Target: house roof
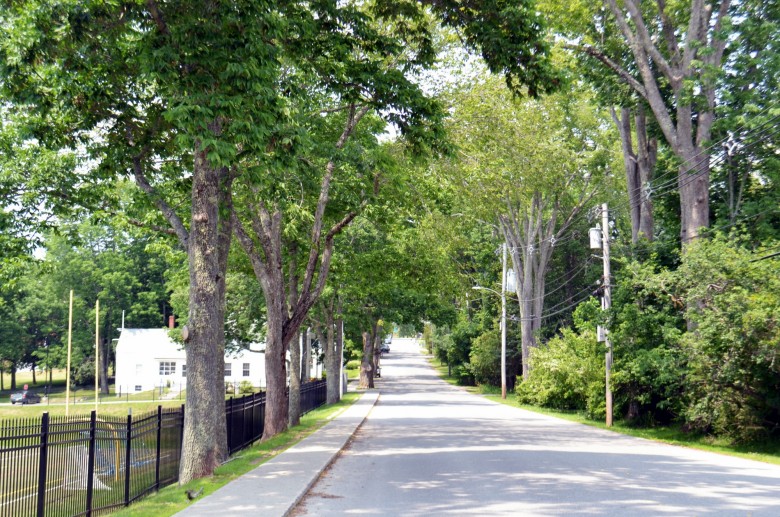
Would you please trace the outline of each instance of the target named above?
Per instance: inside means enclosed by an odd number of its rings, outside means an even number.
[[[184,346],[174,341],[169,337],[168,329],[164,328],[143,329],[123,328],[117,343],[117,354],[130,353],[136,356],[142,356],[160,358],[174,358],[185,357]],[[231,359],[240,359],[265,351],[265,343],[254,343],[249,346],[250,351],[238,350],[231,352],[226,351],[225,357]]]
[[[140,329],[124,328],[121,332],[117,345],[117,353],[130,352],[135,355],[143,356],[162,357],[174,357],[181,356],[184,352],[183,347],[171,339],[168,334],[168,330],[164,328]]]

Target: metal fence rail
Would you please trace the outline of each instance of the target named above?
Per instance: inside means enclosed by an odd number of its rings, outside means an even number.
[[[87,415],[54,418],[45,412],[40,418],[28,418],[0,421],[0,517],[69,517],[104,514],[178,481],[184,418],[184,406],[172,409],[158,408],[156,412],[123,418],[113,417],[98,417],[94,411]],[[254,394],[226,401],[226,420],[229,455],[247,447],[262,437],[265,411],[265,394]],[[301,388],[301,412],[306,413],[326,402],[326,380],[303,384]]]

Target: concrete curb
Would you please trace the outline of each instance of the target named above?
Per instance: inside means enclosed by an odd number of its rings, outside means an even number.
[[[334,460],[363,422],[377,401],[379,394],[378,390],[365,391],[360,399],[320,429],[297,444],[260,466],[196,502],[175,515],[184,517],[203,516],[248,515],[287,516],[302,499],[323,472]]]

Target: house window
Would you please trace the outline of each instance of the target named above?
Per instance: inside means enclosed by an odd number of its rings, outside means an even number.
[[[175,374],[176,370],[176,363],[169,361],[161,361],[159,364],[159,376],[166,376]]]
[[[249,377],[250,375],[250,363],[243,363],[243,376],[245,377]]]
[[[186,377],[187,364],[183,364],[182,367],[182,377]]]
[[[232,376],[232,364],[230,363],[225,363],[224,374],[225,377],[229,377]]]
[[[135,385],[135,391],[138,392],[142,391],[142,386],[140,385]]]

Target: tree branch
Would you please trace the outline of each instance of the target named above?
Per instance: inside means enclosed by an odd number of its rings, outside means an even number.
[[[189,234],[181,219],[171,206],[164,200],[150,183],[144,172],[142,159],[148,150],[144,149],[140,154],[133,157],[133,172],[136,183],[151,199],[153,203],[162,213],[171,226],[175,234],[179,239],[184,249],[188,249]]]
[[[157,26],[159,31],[164,35],[169,36],[170,32],[165,21],[163,16],[156,1],[154,0],[147,0],[146,4],[150,15]]]
[[[137,219],[133,218],[125,217],[125,220],[130,224],[137,227],[151,230],[173,236],[178,236],[173,228],[160,226],[149,224]],[[118,216],[121,214],[115,213],[113,214]]]
[[[597,49],[589,45],[574,45],[568,44],[563,47],[579,52],[584,53],[593,57],[601,62],[614,72],[626,83],[640,95],[645,99],[647,96],[645,87],[635,78],[617,63]]]
[[[675,73],[665,58],[660,52],[654,43],[653,43],[646,25],[642,17],[642,14],[634,0],[624,0],[624,3],[628,9],[636,28],[636,34],[645,52],[653,61],[658,68],[667,78],[673,84],[682,80],[682,76],[678,73]]]

